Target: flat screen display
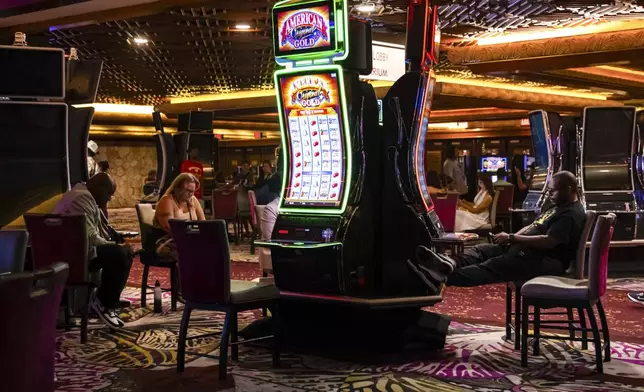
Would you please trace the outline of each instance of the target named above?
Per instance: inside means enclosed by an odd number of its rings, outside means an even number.
[[[273,9],[273,21],[275,32],[274,36],[276,57],[303,54],[308,54],[335,50],[336,46],[335,25],[335,13],[333,1],[324,0],[281,8]]]
[[[534,162],[535,164],[535,158],[530,156],[526,156],[528,155],[524,156],[524,172],[528,171],[528,169]]]
[[[504,169],[507,170],[507,158],[503,157],[491,156],[481,157],[481,172],[496,172],[500,169]]]
[[[0,200],[3,207],[0,211],[0,227],[10,223],[30,209],[53,197],[68,190],[67,141],[67,104],[45,104],[0,102],[0,136],[3,141],[0,145]]]
[[[288,148],[287,186],[284,196],[284,205],[294,207],[309,207],[336,208],[340,207],[346,187],[346,150],[343,125],[343,116],[338,74],[332,71],[328,72],[305,71],[297,74],[279,75],[278,85],[287,137],[286,144]]]
[[[419,120],[419,126],[413,159],[414,161],[411,167],[415,169],[415,175],[421,196],[428,211],[434,206],[426,183],[425,164],[425,154],[426,138],[430,115],[431,113],[433,92],[436,80],[433,76],[427,75],[424,81],[425,85],[422,93],[421,110],[421,116]]]
[[[65,93],[65,84],[64,53],[62,49],[37,48],[29,48],[9,46],[0,46],[0,97],[25,98],[32,97],[62,99]]]
[[[67,75],[68,79],[65,98],[66,102],[71,105],[88,104],[94,103],[97,93],[101,75],[103,63],[103,60],[76,61],[72,60],[67,62]]]
[[[547,125],[545,119],[546,112],[542,111],[537,111],[529,113],[529,119],[533,148],[535,168],[530,186],[530,190],[541,192],[545,188],[548,178],[548,174],[550,158],[548,144]]]

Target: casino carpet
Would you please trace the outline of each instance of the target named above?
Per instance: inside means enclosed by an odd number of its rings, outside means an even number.
[[[508,391],[644,391],[644,334],[641,329],[644,307],[627,301],[624,296],[628,290],[644,290],[644,279],[610,280],[608,293],[604,301],[611,333],[612,361],[605,364],[605,374],[599,375],[594,372],[594,350],[581,350],[577,343],[542,340],[540,357],[530,356],[529,368],[520,367],[520,353],[513,349],[513,344],[503,341],[504,285],[496,285],[474,288],[449,288],[443,303],[432,309],[454,317],[445,348],[439,352],[420,352],[413,356],[393,355],[376,361],[372,358],[351,362],[285,352],[282,357],[282,367],[273,370],[270,365],[270,351],[257,346],[241,346],[239,360],[230,365],[227,382],[218,382],[216,361],[188,356],[186,372],[180,376],[174,369],[176,358],[176,342],[181,312],[169,312],[169,294],[164,292],[164,314],[158,315],[139,307],[140,270],[136,261],[123,296],[134,303],[122,316],[127,328],[113,333],[95,321],[91,321],[89,342],[84,345],[80,345],[78,330],[58,333],[56,359],[57,391],[152,391],[157,392],[192,391],[358,391],[362,392],[385,391],[479,391],[483,392]],[[211,312],[194,312],[190,334],[197,335],[222,330],[223,314]],[[231,276],[237,279],[250,279],[259,276],[258,264],[237,260],[233,257]],[[209,337],[192,341],[188,351],[216,353],[217,337]],[[261,317],[258,311],[240,314],[240,328]],[[166,271],[158,270],[152,274],[167,283]]]

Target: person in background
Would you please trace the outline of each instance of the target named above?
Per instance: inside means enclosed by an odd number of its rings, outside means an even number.
[[[104,160],[105,161],[99,161],[98,164],[100,172],[108,173],[110,168],[109,162]]]
[[[157,171],[153,169],[149,171],[144,183],[143,188],[143,192],[144,196],[147,196],[153,193],[157,188],[158,187],[157,182]]]
[[[253,183],[252,173],[250,170],[250,165],[246,160],[242,165],[241,171],[235,175],[235,185],[246,187]]]
[[[191,148],[188,154],[188,160],[182,161],[181,166],[181,173],[190,173],[194,175],[197,180],[197,188],[195,191],[194,195],[196,199],[202,199],[202,190],[200,185],[203,183],[204,173],[204,168],[202,163],[198,161],[199,153],[199,149],[195,147]]]
[[[497,181],[492,185],[497,186],[510,186],[514,185],[512,183],[507,181],[506,179],[508,174],[507,173],[505,169],[506,168],[500,168],[496,171]]]
[[[426,181],[429,193],[443,193],[447,191],[443,188],[439,174],[435,171],[427,171],[426,177]]]
[[[134,256],[131,247],[115,235],[115,231],[107,224],[107,220],[102,215],[101,210],[111,199],[116,189],[116,185],[112,178],[106,173],[98,173],[85,183],[76,184],[71,190],[65,193],[54,209],[54,213],[63,215],[78,214],[84,214],[86,218],[86,228],[88,243],[89,269],[102,269],[100,285],[90,298],[90,306],[104,323],[110,327],[117,329],[123,327],[124,323],[114,310],[120,307],[129,306],[128,302],[120,300],[120,296],[126,284]]]
[[[95,175],[101,171],[99,166],[96,161],[98,154],[99,156],[98,144],[90,139],[87,144],[87,160],[88,174],[88,178],[92,178]]]
[[[154,220],[154,226],[163,230],[167,234],[156,240],[156,252],[162,258],[168,258],[179,261],[176,248],[169,225],[169,220],[173,219],[186,220],[197,220],[202,221],[206,219],[204,212],[195,194],[200,185],[198,180],[192,173],[180,173],[173,181],[157,204]]]
[[[258,172],[256,167],[254,166],[250,166],[251,178],[252,180],[249,185],[250,187],[254,187],[256,185],[258,178]]]
[[[448,146],[446,153],[446,159],[443,165],[443,172],[447,179],[450,189],[457,191],[462,197],[468,193],[468,187],[466,177],[463,169],[457,160],[456,154],[456,150],[454,146]]]
[[[478,180],[479,190],[476,196],[473,203],[463,200],[458,200],[455,222],[455,231],[460,232],[477,229],[486,224],[489,224],[489,210],[493,200],[494,192],[493,186],[489,176],[481,175]]]
[[[276,171],[274,172],[271,162],[268,160],[264,160],[262,166],[262,176],[257,182],[255,188],[258,205],[266,205],[276,198],[280,193],[282,184],[280,175]]]
[[[560,171],[553,176],[549,188],[553,205],[530,225],[525,227],[515,234],[499,233],[494,238],[494,244],[483,244],[468,248],[461,254],[450,257],[438,254],[423,246],[418,247],[417,268],[429,281],[438,287],[446,280],[448,286],[470,287],[482,285],[529,279],[545,275],[563,275],[576,256],[577,247],[584,228],[586,216],[584,208],[578,197],[578,187],[575,176],[567,171]]]

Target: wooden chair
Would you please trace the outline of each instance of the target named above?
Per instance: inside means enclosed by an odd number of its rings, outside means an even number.
[[[54,365],[56,353],[56,328],[57,316],[69,270],[66,263],[57,263],[31,272],[8,273],[0,275],[0,308],[3,313],[3,319],[0,325],[0,345],[4,361],[0,367],[1,391],[41,392],[54,392]]]
[[[137,252],[139,256],[139,260],[144,267],[141,285],[141,307],[147,307],[147,297],[148,289],[154,289],[154,286],[148,285],[148,280],[150,267],[166,268],[170,270],[171,281],[169,290],[166,288],[161,290],[171,292],[171,311],[177,311],[177,304],[179,281],[178,275],[179,273],[176,260],[158,257],[156,250],[156,240],[166,233],[161,229],[154,227],[154,222],[155,210],[153,205],[145,203],[136,205],[137,215],[140,229],[142,245],[142,249]]]
[[[69,275],[65,286],[66,293],[63,303],[66,308],[65,313],[65,323],[64,327],[68,329],[74,327],[70,320],[70,293],[73,298],[77,289],[83,290],[82,294],[83,302],[80,310],[81,316],[81,343],[86,343],[88,338],[88,324],[89,302],[92,292],[100,283],[100,270],[89,271],[88,244],[85,219],[85,215],[67,215],[63,216],[52,214],[25,214],[24,218],[31,242],[31,250],[34,269],[41,269],[49,267],[59,262],[66,262],[69,266]]]
[[[208,221],[186,221],[170,220],[170,226],[177,247],[185,305],[179,332],[177,358],[177,372],[183,372],[185,367],[186,341],[192,339],[214,335],[212,334],[187,337],[190,318],[192,310],[204,310],[225,312],[226,316],[221,337],[219,361],[219,379],[226,379],[229,344],[231,347],[231,359],[238,360],[238,345],[245,341],[238,342],[238,330],[237,313],[241,311],[264,308],[271,309],[276,334],[265,338],[274,338],[273,363],[276,367],[279,362],[277,303],[279,291],[275,285],[259,282],[230,280],[230,257],[226,222],[222,220]],[[189,353],[193,355],[213,357],[205,354]]]
[[[506,283],[506,331],[505,340],[512,340],[512,331],[514,330],[514,336],[515,349],[520,349],[521,333],[521,289],[525,281],[515,281]],[[576,257],[568,271],[566,271],[566,275],[575,279],[583,279],[586,249],[586,244],[597,214],[593,211],[587,211],[584,228],[577,247]],[[568,310],[565,314],[568,316],[569,324],[573,323],[573,312]],[[512,306],[513,294],[515,298],[515,303],[514,312]],[[585,324],[585,318],[580,317],[583,327]],[[551,315],[564,313],[559,312],[555,313],[547,313]],[[511,323],[514,315],[514,325]],[[583,343],[585,349],[587,343]],[[578,309],[581,316],[582,311]]]
[[[593,234],[589,255],[588,280],[574,279],[557,276],[545,276],[532,279],[525,283],[520,291],[523,298],[522,313],[521,363],[525,368],[528,363],[528,337],[534,337],[534,355],[539,355],[539,344],[541,338],[547,339],[581,341],[585,343],[587,332],[591,332],[595,348],[597,369],[598,373],[603,373],[603,360],[610,361],[610,340],[607,322],[601,299],[607,288],[607,267],[609,250],[615,223],[615,215],[611,213],[598,217]],[[580,320],[585,318],[584,312],[586,312],[592,328],[586,328],[585,323],[581,322],[581,328],[572,325],[567,328],[559,326],[556,320],[541,320],[541,309],[564,308],[570,312],[577,308],[580,312]],[[558,330],[565,329],[572,329],[571,336],[543,335],[542,329]],[[599,330],[593,309],[596,305],[602,327]],[[528,335],[528,327],[531,322],[535,326],[533,335]],[[534,309],[534,315],[533,320],[529,320],[529,309],[532,305]],[[577,338],[576,331],[581,331],[584,336]],[[602,332],[604,342],[603,347],[600,334]]]
[[[238,191],[234,189],[217,189],[212,192],[213,219],[220,219],[226,221],[227,225],[232,223],[234,229],[235,241],[236,245],[239,245],[240,240],[239,225],[239,217],[237,207],[238,198],[237,193]]]

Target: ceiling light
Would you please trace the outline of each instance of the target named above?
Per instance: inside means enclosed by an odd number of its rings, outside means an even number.
[[[131,114],[152,114],[154,110],[153,106],[132,105],[124,104],[115,104],[97,103],[92,104],[88,104],[72,105],[77,108],[88,107],[93,107],[97,113],[108,113]]]
[[[356,9],[358,12],[365,13],[371,13],[375,11],[376,11],[377,8],[375,4],[373,3],[368,3],[364,4],[361,4],[356,7]]]
[[[245,23],[235,24],[235,29],[240,30],[247,30],[251,29],[251,26],[248,24]]]
[[[134,39],[133,37],[133,42],[136,44],[141,45],[146,44],[150,41],[146,38],[140,37],[135,37]]]

